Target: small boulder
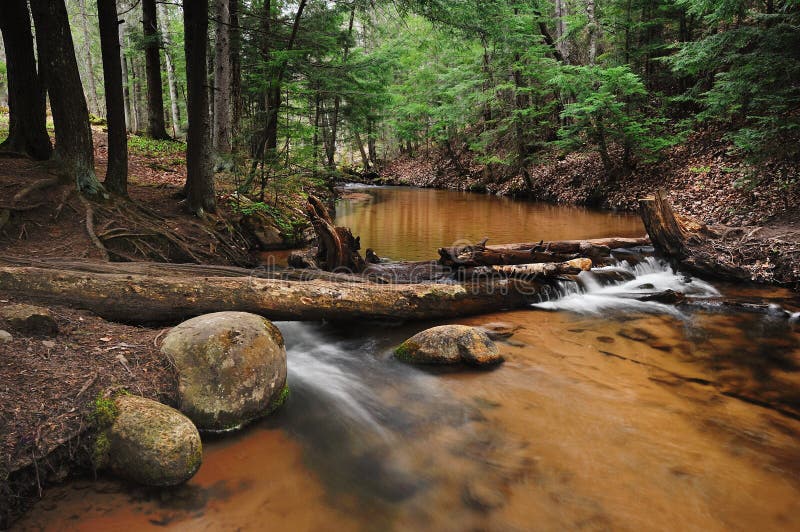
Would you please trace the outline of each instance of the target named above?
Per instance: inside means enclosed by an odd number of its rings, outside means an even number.
[[[49,310],[45,308],[24,304],[8,304],[0,308],[0,316],[8,325],[12,329],[24,334],[39,336],[52,336],[56,335],[58,331],[58,327]]]
[[[421,364],[453,364],[462,363],[478,366],[488,366],[500,363],[503,359],[494,343],[484,331],[479,328],[461,325],[444,325],[425,330],[402,343],[395,351],[396,356],[406,362]]]
[[[161,351],[173,361],[179,373],[179,409],[191,419],[200,430],[218,432],[236,429],[250,421],[268,414],[278,406],[286,396],[286,353],[281,332],[271,322],[258,315],[242,312],[219,312],[193,318],[173,328],[166,336]]]
[[[4,330],[0,330],[0,343],[7,343],[12,341],[13,340],[13,336],[8,332]]]
[[[107,466],[118,475],[141,484],[151,486],[173,486],[184,482],[192,477],[200,467],[202,460],[202,445],[198,431],[188,418],[173,408],[143,397],[124,395],[115,399],[116,415],[111,426],[98,437],[95,455],[97,460],[102,456],[101,465]]]

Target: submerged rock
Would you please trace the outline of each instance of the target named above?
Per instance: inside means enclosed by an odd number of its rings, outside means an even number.
[[[461,325],[444,325],[425,330],[402,343],[395,351],[396,356],[406,362],[421,364],[453,364],[462,363],[478,366],[487,366],[499,364],[503,359],[494,343],[484,331],[479,328]]]
[[[250,421],[268,414],[283,402],[286,396],[286,353],[281,333],[271,322],[258,315],[242,312],[219,312],[193,318],[173,328],[166,336],[162,345],[162,352],[174,362],[179,374],[179,409],[191,419],[201,431],[224,431],[238,428]]]
[[[510,338],[515,332],[521,328],[521,326],[516,324],[505,322],[490,322],[482,325],[478,328],[485,332],[490,339],[495,340]]]
[[[122,395],[115,400],[116,415],[110,427],[98,437],[95,455],[116,474],[133,481],[150,486],[173,486],[184,482],[195,474],[202,462],[202,445],[198,431],[188,418],[173,408],[143,397]]]
[[[0,308],[0,316],[8,325],[12,329],[24,334],[43,336],[52,336],[56,335],[58,331],[58,327],[50,312],[47,308],[24,304],[9,304]]]

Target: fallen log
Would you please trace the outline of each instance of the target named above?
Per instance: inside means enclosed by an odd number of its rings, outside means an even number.
[[[652,196],[639,200],[641,217],[655,248],[660,254],[673,261],[673,265],[681,265],[693,273],[703,276],[727,280],[742,281],[750,279],[750,272],[726,257],[728,249],[721,245],[718,250],[715,240],[719,239],[721,234],[705,224],[689,218],[676,215],[663,191],[658,191]]]
[[[349,320],[358,319],[429,320],[491,312],[525,306],[537,286],[513,280],[499,280],[488,283],[460,285],[454,284],[406,284],[338,283],[317,280],[304,282],[235,277],[189,277],[185,275],[169,277],[132,274],[109,274],[27,267],[0,267],[0,292],[9,296],[18,296],[48,303],[60,304],[89,310],[106,319],[128,323],[176,323],[190,317],[212,312],[231,310],[253,312],[274,320]]]
[[[548,279],[561,276],[578,274],[582,271],[591,270],[592,260],[584,257],[560,263],[536,263],[517,265],[509,265],[481,266],[465,269],[459,276],[464,279],[497,278],[532,279]]]
[[[447,266],[462,267],[509,265],[550,262],[562,262],[581,257],[589,258],[599,266],[611,261],[611,249],[636,247],[650,244],[648,238],[606,238],[604,239],[555,241],[549,242],[517,243],[500,245],[486,246],[486,240],[474,245],[467,246],[445,247],[438,249],[440,263]]]

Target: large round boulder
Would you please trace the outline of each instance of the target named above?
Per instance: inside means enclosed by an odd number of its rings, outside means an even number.
[[[396,356],[406,362],[421,364],[454,364],[463,363],[476,366],[489,366],[501,363],[503,359],[494,343],[482,329],[461,325],[444,325],[425,330],[415,335],[401,344],[395,351]]]
[[[120,476],[147,486],[172,486],[186,481],[196,473],[202,463],[202,446],[199,432],[189,419],[173,408],[143,397],[123,395],[114,400],[116,410],[111,426],[98,436],[95,455],[99,465],[104,465]]]
[[[174,362],[179,375],[179,409],[191,419],[200,430],[217,432],[236,429],[248,422],[271,412],[286,397],[286,353],[281,332],[271,322],[258,315],[241,312],[218,312],[193,318],[173,328],[166,336],[162,345],[162,352]]]

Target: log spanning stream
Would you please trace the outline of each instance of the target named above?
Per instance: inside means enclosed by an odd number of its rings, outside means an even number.
[[[800,300],[789,291],[710,283],[675,274],[652,257],[634,266],[621,264],[628,280],[606,285],[592,272],[581,273],[581,284],[563,281],[529,309],[450,321],[478,325],[501,320],[521,328],[499,346],[507,362],[492,371],[424,371],[393,360],[392,347],[432,323],[359,323],[357,327],[295,322],[279,323],[287,343],[291,398],[278,414],[227,439],[206,441],[203,468],[186,486],[169,490],[146,490],[110,480],[78,481],[53,489],[17,526],[24,528],[103,530],[163,527],[196,530],[241,529],[316,530],[529,530],[533,529],[800,530],[800,331],[783,313],[800,311]],[[640,236],[644,231],[636,216],[548,206],[455,192],[359,188],[339,203],[337,223],[348,226],[383,257],[414,260],[430,258],[442,243],[491,237],[493,243],[607,236]],[[685,293],[687,300],[678,306],[629,297],[669,289]]]

